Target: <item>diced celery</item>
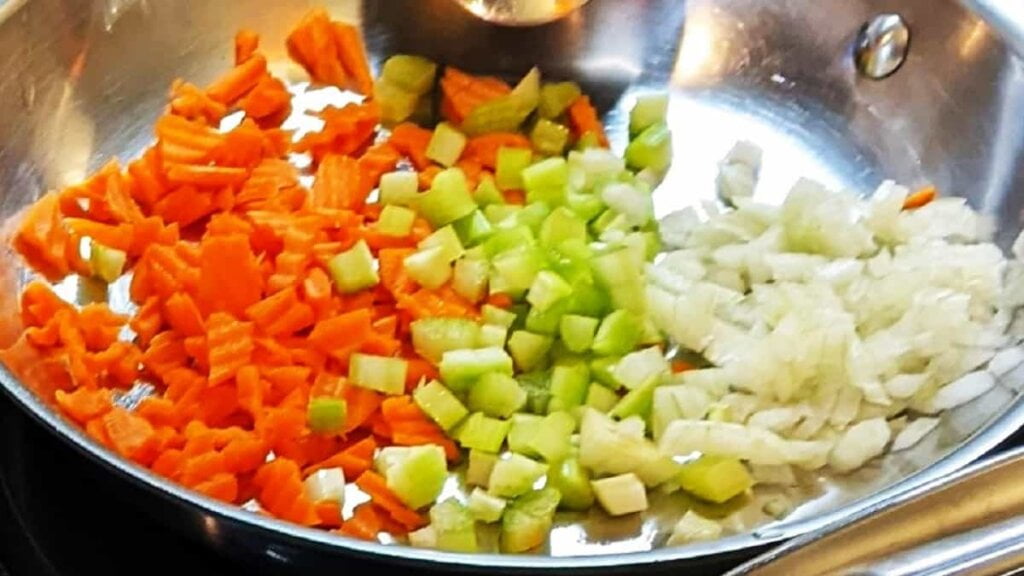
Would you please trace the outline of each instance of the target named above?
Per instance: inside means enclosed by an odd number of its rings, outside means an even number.
[[[515,313],[509,311],[492,305],[487,304],[482,307],[481,311],[483,320],[487,324],[491,324],[508,328],[512,326],[516,321],[516,317]]]
[[[452,266],[445,252],[445,248],[441,246],[436,246],[431,248],[422,249],[406,257],[403,262],[405,270],[410,278],[422,286],[429,289],[438,289],[452,278]]]
[[[670,365],[658,346],[653,346],[648,348],[627,354],[615,367],[613,373],[616,380],[630,389],[634,389],[646,383],[653,378],[657,379],[670,374]]]
[[[435,363],[440,362],[445,352],[449,351],[476,348],[479,338],[480,328],[478,324],[472,320],[461,318],[425,318],[414,321],[410,325],[414,350],[423,357]]]
[[[511,419],[511,427],[507,437],[508,449],[516,453],[531,457],[538,457],[541,455],[535,451],[532,446],[532,437],[540,423],[543,422],[543,417],[535,414],[518,413],[513,415]]]
[[[672,155],[672,146],[671,133],[667,125],[663,121],[650,126],[633,139],[627,147],[624,156],[628,165],[635,169],[652,169],[660,172],[667,170],[671,163]]]
[[[463,448],[480,450],[485,452],[498,453],[511,426],[511,422],[488,417],[478,412],[472,414],[463,422],[458,431],[458,441]]]
[[[552,210],[550,205],[546,202],[542,201],[534,201],[525,206],[513,216],[514,225],[525,226],[534,231],[539,231],[543,223],[550,214]]]
[[[432,526],[428,525],[420,529],[408,533],[408,540],[410,545],[416,548],[433,549],[437,549],[437,536],[436,532]]]
[[[573,292],[572,286],[556,273],[546,270],[538,272],[527,294],[526,301],[541,311],[546,311],[556,304],[568,298]]]
[[[541,545],[547,539],[552,527],[555,513],[561,498],[560,492],[553,488],[547,487],[540,490],[532,491],[509,503],[503,515],[500,539],[501,551],[508,553],[516,553],[525,552]]]
[[[628,249],[622,249],[595,257],[592,263],[596,278],[601,286],[607,290],[615,307],[627,310],[637,314],[643,314],[645,310],[646,292],[644,277],[644,262]]]
[[[388,172],[381,176],[379,187],[380,203],[387,205],[409,206],[416,202],[418,194],[418,178],[416,173],[411,171]]]
[[[607,413],[618,403],[619,399],[618,395],[606,386],[596,383],[589,384],[586,401],[586,405],[595,409],[603,413]]]
[[[580,97],[582,93],[579,86],[573,82],[558,82],[556,83],[544,83],[541,88],[538,109],[539,113],[542,118],[552,119],[557,118],[563,114],[573,102],[574,102]]]
[[[386,59],[380,77],[410,93],[421,95],[430,91],[434,84],[437,66],[434,62],[423,57],[412,55],[399,54]]]
[[[346,481],[343,470],[339,468],[320,469],[306,478],[304,482],[305,496],[314,503],[325,502],[331,502],[343,507],[345,493]]]
[[[311,398],[308,404],[307,415],[307,423],[311,432],[319,434],[333,434],[340,433],[344,428],[347,416],[347,404],[343,398],[339,398],[323,396]]]
[[[550,371],[545,370],[543,371],[537,371],[521,374],[517,378],[523,388],[527,391],[528,398],[526,410],[534,414],[545,414],[550,400]]]
[[[637,135],[653,125],[666,122],[669,100],[668,92],[638,94],[636,102],[630,112],[629,130],[631,135]]]
[[[635,474],[627,473],[615,476],[592,481],[591,485],[597,500],[610,516],[619,516],[647,510],[648,504],[645,486]]]
[[[498,460],[493,469],[488,484],[488,493],[505,498],[513,498],[531,490],[535,482],[546,474],[548,466],[521,455],[513,453],[509,457]]]
[[[683,464],[679,473],[679,482],[682,489],[703,500],[718,504],[723,503],[747,491],[754,483],[753,479],[745,465],[737,459],[704,455],[696,460]]]
[[[533,148],[542,154],[552,156],[557,155],[561,155],[568,144],[570,133],[568,128],[562,124],[547,119],[541,118],[534,125],[530,133],[530,137]]]
[[[530,288],[538,273],[548,265],[543,254],[533,247],[525,247],[504,252],[495,257],[492,262],[493,272],[491,276],[490,292],[495,293],[505,293],[517,298]]]
[[[542,366],[553,342],[551,338],[526,331],[520,330],[512,333],[508,342],[508,349],[518,368],[523,371],[529,371]]]
[[[417,198],[416,207],[420,214],[429,221],[431,225],[437,228],[451,223],[470,214],[478,208],[469,191],[465,176],[461,169],[455,168],[449,168],[438,173],[433,180],[430,190],[422,194]]]
[[[404,393],[408,363],[404,359],[355,353],[350,357],[349,373],[348,377],[351,384],[391,395],[399,395]]]
[[[447,351],[443,354],[439,366],[440,373],[445,384],[457,392],[466,390],[485,374],[495,373],[513,375],[513,360],[502,348],[493,347],[470,350],[466,349]]]
[[[486,324],[481,327],[479,343],[481,347],[497,347],[504,348],[507,342],[508,333],[508,329],[502,326],[490,324]]]
[[[625,310],[616,310],[602,320],[595,336],[592,348],[595,353],[603,355],[619,355],[629,353],[637,346],[641,333],[641,323],[633,314]]]
[[[567,312],[577,315],[592,317],[597,317],[605,315],[611,308],[611,299],[603,288],[592,283],[582,282],[574,285],[574,293]]]
[[[451,430],[463,420],[470,413],[464,404],[446,387],[438,381],[431,381],[426,384],[418,387],[413,392],[413,398],[416,404],[433,420],[444,430]]]
[[[431,248],[438,247],[442,248],[442,254],[445,261],[449,263],[453,262],[459,258],[464,254],[465,250],[456,232],[452,226],[445,226],[435,231],[418,243],[418,249],[423,250]]]
[[[591,479],[588,471],[574,458],[568,458],[550,466],[547,479],[548,486],[557,489],[561,495],[560,508],[577,511],[588,511],[594,503],[594,494],[590,483]]]
[[[561,318],[566,313],[569,308],[569,299],[564,299],[543,310],[538,307],[531,308],[525,319],[525,327],[529,331],[547,336],[553,337],[558,334]]]
[[[611,209],[624,216],[629,227],[643,226],[652,220],[654,212],[653,207],[653,200],[650,192],[644,186],[628,183],[609,183],[601,187],[600,195],[605,204]],[[639,255],[643,258],[644,252]]]
[[[560,157],[552,157],[529,166],[523,170],[521,174],[524,188],[527,194],[527,201],[531,203],[541,201],[553,206],[565,203],[567,198],[568,174],[568,167],[564,158]]]
[[[337,289],[342,293],[347,294],[357,292],[374,286],[380,281],[376,268],[376,262],[365,241],[361,240],[350,249],[337,255],[328,262],[327,267]]]
[[[487,487],[492,470],[498,459],[497,454],[474,449],[470,449],[468,457],[468,463],[465,475],[466,485],[475,486]]]
[[[123,251],[107,247],[96,242],[91,242],[90,265],[93,275],[101,279],[108,284],[113,282],[120,278],[123,273],[125,265],[127,261],[127,254]]]
[[[478,551],[478,546],[474,519],[466,507],[454,498],[449,498],[432,507],[429,514],[432,527],[436,535],[436,548],[443,551],[471,553]]]
[[[602,236],[610,230],[616,230],[625,231],[628,227],[628,220],[626,216],[612,209],[607,209],[596,217],[590,224],[591,230],[595,235]]]
[[[408,236],[412,228],[417,214],[413,210],[397,205],[389,204],[385,205],[375,226],[380,233],[388,236],[401,237]]]
[[[463,122],[462,128],[467,134],[476,135],[492,132],[515,132],[537,106],[540,92],[540,74],[538,68],[533,68],[508,95],[488,101],[474,108]]]
[[[610,357],[603,357],[595,358],[591,361],[589,366],[593,379],[605,386],[613,390],[620,388],[622,384],[614,377],[614,370],[615,366],[622,358],[618,356],[612,356]]]
[[[479,209],[472,213],[458,220],[452,224],[461,241],[467,246],[475,246],[488,237],[493,232],[493,227],[491,223]]]
[[[409,451],[392,466],[387,469],[385,474],[388,488],[404,503],[412,509],[418,509],[433,503],[440,494],[448,476],[447,465],[444,449],[436,445],[411,446]]]
[[[569,350],[580,353],[585,352],[591,348],[599,323],[598,319],[585,316],[566,314],[561,318],[559,332],[561,339]]]
[[[473,193],[473,198],[479,206],[485,206],[494,204],[499,205],[505,205],[505,200],[495,181],[495,178],[489,177],[482,177],[476,189]]]
[[[522,172],[532,163],[532,151],[528,149],[511,147],[500,147],[497,153],[496,161],[495,182],[498,188],[505,190],[523,189]]]
[[[480,302],[487,294],[489,271],[489,265],[486,260],[474,258],[462,258],[455,263],[452,281],[452,287],[456,293],[471,302]]]
[[[403,122],[411,117],[416,110],[420,98],[420,94],[408,91],[388,79],[381,78],[374,85],[374,101],[379,105],[381,121],[384,125],[394,125]]]
[[[606,206],[598,195],[585,193],[570,193],[567,198],[567,206],[578,216],[585,222],[589,222],[600,215],[605,210]]]
[[[582,220],[571,210],[565,207],[558,207],[549,214],[540,227],[539,238],[544,245],[550,247],[556,247],[567,241],[574,240],[585,243],[588,239],[586,223]]]
[[[576,426],[576,421],[568,412],[556,411],[547,415],[538,425],[529,438],[530,447],[547,462],[557,462],[568,456],[571,448],[571,436]]]
[[[412,447],[398,446],[388,446],[378,450],[374,459],[374,469],[383,476],[386,476],[388,469],[396,465],[406,457],[412,449]]]
[[[475,488],[470,494],[468,502],[468,508],[470,512],[477,521],[488,523],[494,523],[500,520],[507,503],[504,499],[494,496],[479,488]]]
[[[484,207],[484,213],[490,223],[496,225],[500,225],[511,220],[516,214],[522,210],[522,206],[513,204],[490,204]]]
[[[632,416],[639,416],[645,420],[649,419],[655,389],[660,382],[660,377],[651,377],[649,380],[626,393],[609,413],[611,416],[622,419]]]
[[[607,149],[599,148],[587,148],[587,149],[569,154],[569,162],[575,166],[579,167],[585,175],[585,188],[590,188],[598,184],[617,179],[625,170],[625,161]]]
[[[586,363],[579,361],[556,364],[552,370],[551,381],[551,399],[548,406],[548,411],[567,410],[583,405],[586,399],[589,386],[589,369]]]
[[[515,225],[510,227],[500,226],[493,233],[483,244],[483,249],[488,256],[492,257],[502,253],[514,250],[521,250],[532,246],[535,242],[535,237],[533,231],[527,226]],[[517,211],[521,211],[521,207],[517,207]]]
[[[441,122],[436,126],[425,152],[426,157],[445,167],[450,167],[456,163],[461,155],[467,143],[467,137],[449,123]]]
[[[467,401],[470,410],[483,413],[489,416],[507,418],[521,409],[527,403],[527,392],[522,389],[517,380],[506,374],[493,373],[484,375],[470,389]]]

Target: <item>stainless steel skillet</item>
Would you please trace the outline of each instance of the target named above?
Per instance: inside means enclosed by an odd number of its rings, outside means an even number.
[[[974,206],[996,216],[1001,244],[1006,246],[1021,227],[1024,136],[1024,65],[989,26],[953,0],[595,0],[564,20],[538,28],[504,29],[483,23],[446,0],[323,1],[336,16],[361,22],[376,61],[395,52],[416,52],[475,71],[515,76],[537,63],[551,76],[581,80],[608,114],[613,136],[622,144],[622,113],[635,90],[670,85],[677,157],[672,173],[655,198],[661,214],[713,193],[714,165],[737,138],[755,140],[767,150],[763,183],[778,190],[801,174],[864,194],[886,177],[912,185],[932,183],[947,193],[967,196]],[[304,0],[7,0],[0,7],[0,218],[5,220],[46,189],[75,181],[113,155],[129,158],[150,141],[150,126],[174,77],[210,80],[228,64],[231,34],[242,24],[262,32],[278,71],[292,75],[280,42],[287,29],[312,2]],[[597,517],[561,526],[554,534],[550,554],[529,556],[461,556],[356,542],[291,526],[205,500],[125,463],[95,446],[3,370],[2,387],[39,421],[111,471],[111,481],[123,485],[126,499],[228,553],[325,572],[340,568],[352,553],[423,566],[534,572],[546,569],[602,570],[694,566],[751,552],[854,512],[901,490],[954,471],[985,453],[1024,423],[1023,378],[1010,374],[992,392],[947,415],[942,426],[920,445],[849,477],[816,479],[791,496],[806,502],[783,522],[771,522],[756,505],[735,516],[735,535],[713,543],[662,549],[664,521],[676,512],[665,507],[645,521],[608,522]],[[894,75],[881,81],[866,80],[855,71],[850,50],[858,29],[875,15],[901,13],[913,31],[908,59]],[[14,336],[14,295],[25,277],[14,255],[4,252],[0,264],[0,346]]]

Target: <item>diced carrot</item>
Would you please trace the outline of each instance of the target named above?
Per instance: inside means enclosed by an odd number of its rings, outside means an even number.
[[[81,425],[94,418],[100,417],[113,408],[111,393],[105,389],[91,390],[82,388],[69,392],[57,390],[55,394],[56,403],[69,417]]]
[[[373,471],[366,471],[356,481],[356,485],[372,498],[373,503],[381,507],[395,520],[410,530],[422,527],[426,523],[422,516],[409,508],[388,488],[385,479],[379,474]]]
[[[114,407],[101,417],[103,422],[106,434],[109,439],[114,450],[121,455],[134,460],[142,458],[149,449],[154,439],[154,428],[148,421],[120,407]]]
[[[236,33],[235,40],[235,66],[240,65],[254,55],[258,48],[260,39],[259,34],[250,29],[241,29]]]
[[[908,196],[905,200],[903,206],[903,210],[912,210],[923,207],[933,201],[937,196],[937,189],[931,185],[921,188]]]
[[[520,206],[525,205],[526,199],[524,191],[520,190],[516,190],[506,190],[501,192],[506,203]]]
[[[273,116],[286,116],[291,108],[291,97],[285,84],[279,79],[269,76],[264,76],[256,85],[241,101],[240,105],[250,119],[263,119]]]
[[[352,517],[348,520],[344,522],[338,532],[349,537],[370,541],[376,541],[383,525],[382,520],[376,511],[374,505],[370,503],[365,503],[356,507]]]
[[[259,502],[264,508],[277,517],[308,526],[316,525],[319,521],[313,502],[306,496],[299,467],[292,461],[285,458],[278,458],[261,466],[254,478],[254,483],[259,489]]]
[[[196,491],[214,499],[229,503],[235,502],[238,497],[239,486],[237,477],[229,473],[219,473],[206,480],[195,485],[194,488]]]
[[[328,528],[337,528],[341,527],[343,523],[340,502],[334,501],[325,501],[316,502],[315,506],[317,515],[319,519],[319,525]]]
[[[383,400],[382,394],[356,386],[349,386],[343,391],[347,406],[347,414],[344,432],[348,433],[362,426],[369,421],[371,416],[378,410]]]
[[[183,336],[193,336],[205,334],[204,320],[194,300],[186,293],[178,292],[171,296],[164,304],[164,316],[170,327]]]
[[[594,134],[602,146],[607,147],[609,143],[598,114],[587,95],[582,95],[571,104],[568,109],[568,117],[570,126],[577,138],[589,133]]]
[[[372,314],[367,310],[361,309],[340,315],[329,320],[318,322],[308,337],[310,344],[325,353],[337,357],[346,357],[356,350],[372,335]]]
[[[201,244],[199,292],[197,303],[204,312],[226,311],[238,317],[243,316],[247,308],[260,300],[262,289],[262,279],[256,259],[250,247],[248,239],[242,236],[206,237]]]
[[[343,68],[348,76],[352,78],[355,90],[363,95],[370,96],[373,90],[373,81],[371,74],[364,44],[359,32],[355,26],[340,22],[332,22],[333,37],[338,56]]]
[[[223,456],[226,469],[231,472],[237,474],[250,472],[256,470],[264,463],[269,452],[269,448],[263,440],[254,438],[239,438],[228,443],[221,452]]]
[[[286,44],[290,57],[305,69],[313,81],[342,87],[346,85],[348,77],[340,60],[330,19],[324,9],[314,9],[307,13],[287,37]]]
[[[351,157],[334,154],[329,154],[321,160],[310,198],[311,206],[317,208],[340,209],[350,209],[359,207],[364,203],[366,198],[361,181],[362,176],[358,162]]]
[[[207,334],[209,353],[210,374],[209,379],[211,387],[235,377],[238,371],[250,363],[254,347],[253,338],[253,327],[251,323],[238,321],[227,314],[218,312],[211,315],[207,322]]]
[[[411,161],[417,170],[423,170],[432,165],[432,161],[426,157],[426,151],[433,133],[428,130],[411,123],[403,123],[393,128],[388,143]]]
[[[167,170],[167,179],[173,185],[192,185],[202,188],[220,188],[232,186],[240,186],[247,177],[246,169],[235,167],[195,165],[191,164],[171,164]]]
[[[498,151],[502,148],[516,148],[531,149],[532,145],[527,137],[519,133],[493,133],[469,138],[461,158],[474,160],[484,167],[492,170],[496,169]]]
[[[186,458],[182,450],[172,449],[163,452],[152,464],[151,469],[156,473],[173,480],[177,480],[181,477],[182,471]]]
[[[456,124],[460,124],[479,105],[508,94],[511,90],[508,84],[497,78],[473,76],[450,66],[445,69],[440,84],[443,97],[441,112],[446,119]]]
[[[255,87],[258,82],[267,74],[267,62],[265,57],[256,53],[229,71],[208,87],[206,91],[213,100],[228,105],[235,103],[243,96]]]
[[[57,194],[51,192],[31,205],[25,213],[13,239],[13,246],[33,268],[51,280],[57,280],[69,273],[69,266],[65,253],[65,245],[68,235],[62,223]]]

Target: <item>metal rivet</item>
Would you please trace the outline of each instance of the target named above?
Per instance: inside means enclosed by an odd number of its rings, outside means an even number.
[[[854,49],[854,56],[857,69],[862,75],[872,79],[882,79],[894,73],[906,60],[910,39],[910,30],[902,17],[896,14],[882,14],[873,18],[863,25],[858,33]]]

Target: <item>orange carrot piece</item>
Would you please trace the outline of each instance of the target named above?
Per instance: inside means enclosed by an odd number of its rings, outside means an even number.
[[[260,38],[257,32],[250,29],[241,29],[236,33],[235,40],[235,65],[237,66],[243,63],[253,56],[258,49]]]
[[[309,526],[319,523],[314,504],[306,497],[299,466],[294,461],[284,458],[278,458],[261,466],[253,480],[255,486],[259,488],[258,500],[263,508],[278,518]]]
[[[229,473],[218,473],[207,480],[198,483],[193,487],[196,491],[214,499],[229,503],[235,502],[238,497],[239,487],[237,477]]]
[[[257,84],[240,102],[240,106],[245,112],[249,118],[262,119],[277,115],[287,115],[291,108],[291,96],[285,84],[279,79],[269,76],[265,76]]]
[[[236,167],[195,165],[191,164],[173,164],[168,166],[166,174],[169,182],[174,185],[192,185],[202,188],[220,188],[232,186],[239,186],[245,181],[247,174],[245,169]]]
[[[172,449],[163,452],[152,464],[151,468],[155,473],[173,480],[179,480],[186,458],[182,450]]]
[[[114,450],[121,455],[133,460],[141,459],[151,448],[155,432],[153,426],[143,418],[119,407],[114,407],[101,417],[107,435]]]
[[[425,525],[424,518],[409,508],[389,489],[383,476],[373,471],[366,471],[355,481],[358,487],[371,497],[372,501],[386,511],[391,517],[409,530],[413,530]]]
[[[175,331],[184,336],[195,336],[205,334],[204,321],[199,309],[192,298],[187,293],[179,292],[171,296],[164,304],[164,316],[167,322]]]
[[[507,83],[493,77],[473,76],[450,66],[445,69],[440,84],[443,98],[441,112],[446,119],[459,125],[479,105],[508,94],[511,90]]]
[[[310,198],[310,205],[315,208],[342,209],[350,209],[359,207],[364,203],[366,198],[361,181],[361,173],[358,162],[351,157],[333,154],[329,154],[323,158],[319,166]]]
[[[365,503],[356,507],[352,517],[348,520],[344,522],[338,532],[349,537],[370,541],[376,541],[383,525],[382,520],[371,503]]]
[[[226,311],[238,317],[242,317],[246,309],[260,300],[262,289],[262,278],[258,265],[247,238],[242,236],[206,237],[200,245],[200,268],[199,291],[197,303],[204,312]]]
[[[210,385],[213,386],[234,378],[239,370],[250,363],[254,345],[252,336],[253,332],[253,327],[251,323],[238,321],[227,314],[218,312],[209,316],[207,323],[207,334],[209,354],[210,373],[209,377]]]
[[[596,110],[592,104],[588,96],[582,95],[568,107],[568,117],[570,126],[577,138],[589,133],[594,134],[602,146],[607,147],[609,143],[602,124]]]
[[[330,528],[339,528],[343,524],[341,507],[339,502],[333,501],[320,501],[315,504],[320,526]]]
[[[91,390],[82,388],[69,392],[57,390],[55,394],[55,400],[58,406],[74,421],[83,424],[94,418],[101,417],[113,408],[112,397],[109,391],[105,389]]]
[[[226,469],[235,474],[247,473],[257,469],[264,463],[269,452],[269,448],[263,440],[256,438],[238,438],[228,443],[221,451]]]
[[[347,406],[347,414],[344,432],[349,433],[367,423],[371,417],[379,408],[383,400],[383,396],[377,392],[356,386],[347,386],[344,391],[344,396]]]
[[[679,359],[671,360],[671,369],[673,373],[680,373],[696,369],[697,367],[693,364],[684,360]]]
[[[469,139],[462,155],[462,159],[470,159],[474,160],[484,167],[493,171],[496,167],[498,151],[502,148],[514,148],[533,149],[530,140],[525,136],[519,133],[494,133],[474,137]]]
[[[357,28],[349,24],[338,22],[332,22],[333,37],[338,56],[344,70],[353,81],[355,90],[361,94],[368,96],[372,95],[373,83],[365,48],[360,34]]]
[[[236,381],[238,400],[239,405],[248,412],[255,420],[261,416],[263,408],[263,385],[260,379],[259,369],[252,365],[241,366],[236,375]]]
[[[432,136],[431,131],[411,123],[403,123],[393,127],[388,143],[408,158],[417,170],[422,170],[432,165],[432,161],[426,157],[426,151]]]
[[[525,205],[526,201],[525,193],[521,190],[508,190],[501,192],[506,203],[514,205]]]
[[[344,87],[348,78],[339,57],[331,23],[326,11],[321,8],[312,10],[306,14],[285,40],[290,57],[304,68],[314,82]]]
[[[267,73],[267,63],[266,58],[257,53],[229,71],[207,88],[208,95],[214,100],[223,104],[231,105],[251,90]]]
[[[360,309],[355,311],[340,315],[317,323],[308,337],[309,343],[321,351],[332,356],[345,358],[363,344],[372,334],[372,315],[368,309]]]
[[[13,238],[13,246],[25,259],[29,265],[50,280],[58,280],[69,273],[69,265],[65,251],[68,234],[62,223],[57,194],[52,191],[28,207]]]
[[[921,188],[908,196],[905,200],[903,206],[903,210],[912,210],[923,207],[933,201],[937,196],[937,189],[933,186],[929,185]]]

